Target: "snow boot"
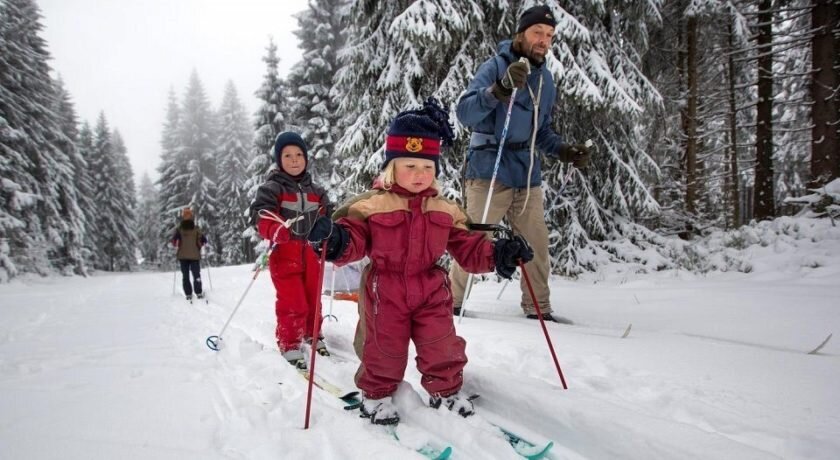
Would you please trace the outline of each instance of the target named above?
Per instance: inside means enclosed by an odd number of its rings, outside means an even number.
[[[364,398],[360,408],[361,416],[370,419],[371,423],[381,425],[396,425],[399,421],[399,415],[391,397],[389,396],[379,399],[370,399]]]
[[[550,313],[543,313],[542,318],[544,321],[553,322],[561,324],[571,325],[575,324],[571,320],[564,317],[555,317]],[[536,314],[530,314],[525,316],[528,319],[538,320],[539,316]]]
[[[474,407],[472,401],[468,398],[462,396],[457,392],[446,397],[431,395],[429,402],[430,407],[437,409],[443,405],[445,407],[451,411],[455,412],[464,417],[468,417],[474,414]]]
[[[316,343],[315,348],[316,346],[316,352],[321,356],[329,356],[331,355],[326,346],[323,338],[319,338]],[[311,346],[312,341],[311,338],[308,338],[304,341]]]
[[[284,359],[286,359],[289,363],[295,367],[300,370],[306,370],[307,368],[303,353],[298,349],[294,349],[281,352]]]
[[[185,297],[187,301],[192,301],[192,295],[190,294],[188,295],[185,296]]]
[[[196,296],[197,294],[197,299],[204,299],[205,297],[203,291],[202,293],[197,293]]]

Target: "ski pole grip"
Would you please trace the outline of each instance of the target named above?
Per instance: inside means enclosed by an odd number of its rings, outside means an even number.
[[[526,64],[528,69],[528,73],[530,74],[531,70],[530,61],[525,57],[520,57],[519,62],[522,62]]]

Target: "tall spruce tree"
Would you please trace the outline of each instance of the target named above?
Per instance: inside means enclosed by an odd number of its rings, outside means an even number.
[[[120,179],[123,173],[119,170],[124,167],[123,153],[118,153],[114,146],[110,129],[104,113],[100,113],[93,134],[93,147],[89,161],[90,169],[94,187],[94,197],[97,204],[94,221],[96,236],[96,254],[94,258],[97,268],[109,271],[129,271],[135,266],[134,250],[137,240],[133,223],[133,210],[131,206],[134,189],[128,189],[126,184]]]
[[[186,161],[178,154],[179,150],[178,134],[180,118],[180,110],[174,89],[169,90],[166,117],[162,130],[160,163],[158,167],[159,177],[156,183],[158,190],[158,217],[157,221],[161,223],[158,233],[159,237],[159,257],[162,262],[172,253],[168,246],[171,237],[175,229],[181,208],[188,205],[187,188]]]
[[[0,147],[2,154],[0,166],[4,179],[0,194],[3,211],[0,227],[0,281],[22,271],[46,274],[53,269],[63,270],[69,266],[71,271],[76,268],[74,233],[80,224],[78,214],[63,206],[74,200],[73,165],[69,153],[62,150],[73,143],[62,131],[60,115],[56,113],[59,101],[48,63],[49,56],[45,41],[39,36],[42,29],[39,9],[33,0],[6,0],[0,4],[0,116]]]
[[[88,121],[84,121],[81,125],[77,143],[77,150],[83,165],[79,170],[75,181],[78,191],[78,195],[85,222],[85,231],[83,235],[84,257],[87,267],[96,267],[95,259],[99,251],[97,247],[98,243],[98,233],[96,229],[98,204],[95,199],[95,192],[96,188],[93,177],[94,173],[91,164],[94,158],[94,137]]]
[[[262,59],[266,66],[266,71],[260,87],[255,94],[260,101],[260,106],[255,113],[254,130],[251,159],[248,168],[248,180],[245,185],[247,190],[249,204],[255,198],[258,187],[263,183],[266,173],[274,166],[273,155],[274,141],[277,135],[286,129],[286,121],[289,109],[286,94],[287,90],[285,81],[279,76],[278,70],[279,58],[277,54],[277,47],[272,37],[266,49],[266,54]],[[245,233],[254,243],[259,239],[254,228],[249,228]]]
[[[338,53],[344,45],[344,33],[349,0],[314,0],[309,3],[309,8],[297,15],[298,29],[294,32],[299,40],[299,45],[303,52],[302,59],[293,66],[287,79],[292,106],[290,110],[290,123],[299,125],[299,130],[308,147],[308,160],[307,169],[317,183],[328,184],[341,181],[336,170],[342,165],[334,155],[336,142],[339,134],[337,127],[339,94],[333,91],[335,71],[338,67]]]
[[[218,232],[221,243],[220,253],[221,261],[226,264],[240,264],[254,259],[254,252],[250,243],[244,234],[248,227],[248,218],[246,213],[249,203],[245,184],[248,178],[247,171],[251,149],[251,132],[246,112],[232,81],[228,81],[219,111],[220,126],[217,140],[218,192],[219,199]]]
[[[148,174],[144,173],[141,178],[138,190],[138,198],[136,211],[138,246],[139,254],[146,268],[160,267],[160,252],[161,240],[160,229],[162,225],[159,219],[159,212],[158,193]]]
[[[208,256],[212,258],[220,244],[217,226],[219,211],[217,190],[216,149],[215,145],[216,131],[215,117],[197,72],[193,70],[181,105],[177,134],[178,145],[177,150],[178,163],[187,167],[180,172],[185,178],[184,190],[186,202],[196,214],[196,223],[202,226],[209,241]]]
[[[60,266],[65,272],[86,275],[87,271],[85,260],[84,247],[85,229],[87,225],[85,212],[84,208],[93,206],[89,196],[83,196],[82,192],[89,182],[87,175],[87,165],[77,149],[77,143],[79,134],[77,117],[69,94],[64,88],[63,82],[59,79],[55,81],[56,103],[55,111],[59,118],[59,122],[63,136],[58,139],[57,148],[66,154],[71,175],[60,178],[67,181],[59,186],[59,202],[65,230],[61,239],[62,243],[57,252],[61,258]]]

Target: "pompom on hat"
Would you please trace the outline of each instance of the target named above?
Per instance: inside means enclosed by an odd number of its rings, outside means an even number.
[[[393,120],[386,135],[385,156],[382,169],[386,167],[392,159],[403,157],[425,159],[434,161],[436,176],[440,173],[439,161],[441,146],[451,146],[455,135],[449,122],[449,115],[434,98],[428,98],[424,103],[422,109],[400,112]]]
[[[556,27],[556,21],[549,7],[544,5],[538,5],[527,9],[520,16],[516,31],[518,33],[523,32],[535,24],[544,24],[552,27],[552,28]]]

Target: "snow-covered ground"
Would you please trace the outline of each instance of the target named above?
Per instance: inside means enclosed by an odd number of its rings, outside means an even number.
[[[552,301],[557,312],[578,322],[575,326],[548,325],[569,389],[563,391],[538,322],[520,319],[518,282],[510,285],[496,301],[501,285],[490,280],[477,286],[468,308],[477,314],[456,326],[469,345],[465,389],[481,393],[477,416],[469,419],[421,407],[426,398],[412,363],[396,398],[405,422],[397,431],[409,443],[425,439],[418,426],[427,426],[454,447],[454,459],[518,458],[488,422],[500,423],[537,442],[555,441],[550,458],[586,459],[840,459],[840,337],[834,337],[818,355],[806,355],[830,333],[840,333],[840,232],[827,221],[802,221],[802,237],[749,246],[741,253],[752,265],[752,272],[696,275],[681,270],[635,275],[619,266],[575,280],[552,280]],[[321,390],[314,392],[310,430],[303,430],[307,383],[281,358],[274,345],[273,288],[266,274],[257,280],[225,334],[226,349],[214,353],[205,346],[205,337],[218,333],[250,280],[250,266],[214,268],[204,282],[212,281],[209,304],[189,304],[173,292],[173,273],[103,274],[88,278],[28,278],[0,286],[0,459],[392,459],[421,458]],[[334,359],[319,358],[315,371],[349,390],[357,363],[352,351],[352,337],[357,317],[355,304],[337,300],[331,308],[338,321],[325,322],[325,334]],[[630,322],[633,330],[628,338],[619,338]]]

